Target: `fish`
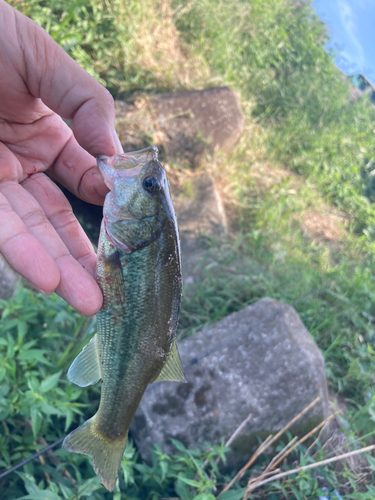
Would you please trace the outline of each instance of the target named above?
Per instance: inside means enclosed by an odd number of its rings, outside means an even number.
[[[176,342],[176,335],[181,301],[182,285],[180,248],[177,222],[169,190],[169,183],[164,169],[158,160],[158,150],[154,145],[142,150],[109,157],[102,155],[97,157],[98,167],[110,191],[105,198],[98,248],[97,269],[97,282],[103,294],[103,306],[97,314],[97,332],[73,362],[68,371],[68,379],[83,388],[101,380],[101,397],[97,413],[65,438],[63,448],[68,451],[92,456],[93,469],[101,482],[108,491],[113,491],[126,445],[129,426],[143,395],[150,383],[164,381],[186,382]]]

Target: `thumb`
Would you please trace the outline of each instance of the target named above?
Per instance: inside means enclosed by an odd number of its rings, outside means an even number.
[[[0,0],[0,7],[13,10],[13,14],[16,18],[15,24],[23,58],[23,65],[21,66],[22,76],[29,92],[35,98],[39,98],[52,110],[64,118],[72,120],[74,134],[79,144],[92,155],[104,154],[109,156],[121,152],[121,146],[115,132],[115,116],[113,99],[109,92],[75,62],[66,53],[44,30],[31,20]]]

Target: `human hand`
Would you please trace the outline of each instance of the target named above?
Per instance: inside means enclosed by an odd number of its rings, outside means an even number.
[[[69,203],[51,178],[59,182],[81,199],[96,204],[102,204],[107,190],[92,155],[121,153],[122,149],[114,129],[114,112],[113,99],[105,89],[72,60],[44,30],[1,0],[0,2],[0,252],[11,266],[43,293],[49,294],[55,291],[78,311],[86,315],[94,314],[102,305],[102,294],[94,278],[96,261],[96,256],[90,242],[73,214]],[[61,118],[72,119],[73,133]]]

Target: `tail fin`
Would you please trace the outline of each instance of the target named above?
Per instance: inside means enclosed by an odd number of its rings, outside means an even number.
[[[94,416],[69,434],[65,439],[62,446],[68,451],[88,455],[92,457],[93,461],[93,468],[97,476],[108,491],[113,491],[126,445],[127,438],[120,441],[112,442],[102,436],[98,431],[95,424],[95,416]]]

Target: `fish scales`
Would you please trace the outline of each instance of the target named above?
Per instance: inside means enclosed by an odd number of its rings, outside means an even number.
[[[97,316],[97,333],[73,363],[68,373],[69,379],[82,387],[102,379],[100,404],[96,414],[68,436],[63,443],[64,449],[92,456],[94,469],[100,480],[109,491],[113,490],[125,447],[129,426],[145,390],[149,384],[157,380],[185,381],[176,345],[176,332],[180,307],[181,285],[180,252],[177,225],[165,172],[157,159],[157,149],[152,147],[141,151],[99,160],[98,165],[111,192],[106,197],[98,249],[97,281],[103,293],[103,305]]]
[[[99,355],[104,365],[104,372],[100,407],[98,413],[98,422],[104,435],[110,432],[112,421],[116,428],[126,433],[139,402],[138,394],[142,395],[148,384],[161,370],[165,361],[165,353],[169,352],[173,333],[176,327],[170,320],[172,315],[171,306],[173,301],[171,296],[165,298],[165,294],[170,294],[170,286],[171,274],[176,275],[179,271],[176,265],[167,267],[164,262],[170,254],[170,250],[157,241],[138,252],[122,258],[121,266],[123,282],[119,286],[126,290],[124,303],[111,306],[111,296],[115,299],[120,295],[113,285],[108,283],[105,290],[98,275],[98,282],[103,291],[103,295],[108,297],[109,307],[101,310],[97,317],[98,329],[103,332],[99,344]],[[115,398],[118,404],[114,410],[109,403],[111,398]],[[152,311],[158,311],[158,315],[153,315]],[[107,242],[106,247],[114,246]],[[177,323],[177,313],[174,319]],[[116,323],[116,318],[122,319]],[[124,421],[123,414],[127,416]]]

